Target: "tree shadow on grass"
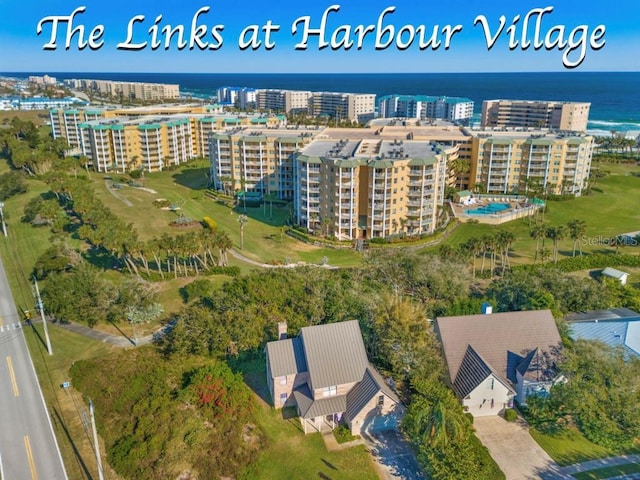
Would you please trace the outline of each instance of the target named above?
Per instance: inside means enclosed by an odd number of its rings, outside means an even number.
[[[266,367],[264,353],[258,349],[251,351],[243,352],[238,355],[227,360],[228,365],[234,373],[240,373],[243,377],[245,384],[266,403],[270,405],[272,404],[266,380]]]
[[[118,332],[130,342],[133,346],[137,346],[135,339],[133,339],[123,332],[117,324],[110,320],[109,319],[109,324],[110,322],[112,326],[118,330]]]
[[[31,322],[30,320],[29,324],[32,328],[32,329],[40,343],[41,343],[44,349],[47,350],[47,345],[45,341],[38,330],[38,329],[35,328],[35,325],[32,320]]]
[[[193,168],[188,168],[172,175],[174,182],[190,189],[195,190],[200,190],[208,188],[209,184],[209,167],[191,167]]]
[[[83,252],[83,258],[92,265],[105,270],[109,270],[115,268],[113,267],[118,265],[114,265],[114,259],[112,255],[107,252],[104,249],[93,246]]]

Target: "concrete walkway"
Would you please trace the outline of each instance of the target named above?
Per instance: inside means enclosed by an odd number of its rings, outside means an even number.
[[[303,262],[293,263],[278,265],[268,264],[259,262],[251,259],[245,256],[233,249],[227,251],[235,258],[241,261],[257,267],[269,269],[278,268],[294,268],[298,267],[311,266],[321,268],[330,269],[334,270],[340,267],[330,265],[326,265],[310,264]]]
[[[493,458],[504,473],[507,480],[526,480],[543,478],[542,475],[546,473],[558,472],[559,467],[551,458],[535,441],[529,433],[526,425],[523,421],[509,422],[498,416],[474,417],[474,425],[479,439],[487,448]]]
[[[358,439],[351,441],[343,443],[338,443],[332,431],[323,431],[322,436],[326,447],[329,452],[335,451],[339,451],[347,449],[357,445],[365,445],[364,440]]]
[[[122,335],[116,335],[101,331],[79,324],[70,322],[66,323],[52,323],[56,326],[107,344],[118,347],[132,347],[144,345],[151,343],[155,339],[168,333],[175,325],[175,320],[163,326],[151,334],[147,335],[136,340],[129,337],[122,331]]]
[[[626,464],[640,463],[640,454],[625,455],[588,461],[563,467],[559,467],[554,471],[545,472],[540,476],[545,480],[570,480],[574,479],[573,474],[609,467],[618,466]],[[632,475],[624,475],[617,477],[612,477],[611,480],[629,479],[633,478],[640,477],[640,474],[634,474]]]

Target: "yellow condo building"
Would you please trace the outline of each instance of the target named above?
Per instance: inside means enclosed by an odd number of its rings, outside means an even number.
[[[102,172],[114,171],[123,172],[140,168],[150,172],[161,171],[168,166],[182,164],[192,158],[209,158],[209,138],[211,134],[245,126],[253,126],[261,128],[277,128],[287,122],[285,116],[241,115],[222,113],[217,106],[156,106],[143,108],[112,110],[51,110],[50,117],[54,138],[65,137],[70,146],[91,159],[95,170]]]
[[[359,139],[355,134],[353,139],[340,139],[316,140],[295,156],[294,169],[294,213],[298,224],[313,232],[331,235],[343,240],[362,238],[381,238],[405,233],[410,235],[429,234],[436,228],[440,211],[439,207],[443,205],[448,151],[431,142],[405,140]]]

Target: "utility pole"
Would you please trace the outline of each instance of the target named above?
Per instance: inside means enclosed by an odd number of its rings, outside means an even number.
[[[92,427],[94,446],[97,464],[98,470],[99,480],[104,480],[103,470],[102,466],[99,446],[97,432],[95,422],[94,411],[93,404],[91,400],[89,400],[89,405],[90,415]]]
[[[4,203],[2,202],[0,202],[0,220],[2,225],[2,229],[5,237],[7,237],[7,230],[4,215],[3,211]]]
[[[50,339],[48,333],[47,323],[45,318],[44,309],[40,294],[36,277],[34,275],[33,280],[34,278],[35,289],[37,301],[37,305],[36,305],[40,312],[43,324],[43,327],[47,345],[47,348],[49,355],[53,355]]]

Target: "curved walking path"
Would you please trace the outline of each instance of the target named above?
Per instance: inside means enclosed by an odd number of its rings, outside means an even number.
[[[624,455],[593,460],[583,462],[563,467],[559,467],[556,472],[549,472],[549,474],[543,474],[541,478],[552,480],[558,479],[567,480],[574,479],[573,474],[604,468],[623,465],[627,464],[640,463],[640,454],[634,454],[632,455]],[[625,478],[632,478],[628,475],[624,475],[619,477],[611,477],[612,479]]]
[[[293,263],[281,265],[268,264],[256,261],[245,256],[233,249],[227,251],[236,259],[249,264],[257,267],[270,269],[277,268],[295,268],[301,266],[314,266],[320,268],[333,269],[337,269],[340,267],[329,265],[321,265],[301,262],[297,263]]]

